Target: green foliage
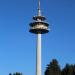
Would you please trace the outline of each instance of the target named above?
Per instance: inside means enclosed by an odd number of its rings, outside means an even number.
[[[61,70],[59,64],[58,66],[58,61],[55,59],[53,59],[51,63],[50,61],[50,65],[49,63],[46,69],[45,74],[46,75],[61,75]]]
[[[71,64],[72,65],[66,64],[66,65],[61,71],[59,64],[58,66],[58,61],[55,59],[53,59],[52,62],[49,63],[46,69],[45,74],[46,75],[75,75],[75,65]]]
[[[75,66],[73,65],[66,64],[66,65],[62,71],[62,73],[61,71],[62,75],[75,75]]]
[[[22,75],[22,73],[18,72],[11,74],[10,72],[9,75]]]

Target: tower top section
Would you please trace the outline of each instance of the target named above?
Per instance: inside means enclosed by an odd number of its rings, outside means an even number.
[[[38,11],[37,15],[33,17],[33,19],[34,21],[30,23],[30,30],[28,30],[32,33],[38,34],[38,33],[42,34],[50,32],[49,31],[48,26],[50,25],[48,23],[43,20],[47,20],[46,19],[45,17],[41,15],[41,11],[40,4],[40,0],[38,0]]]
[[[45,20],[46,19],[43,15],[42,17],[41,10],[41,6],[40,2],[42,1],[38,0],[38,11],[37,16],[34,16],[33,19],[35,20],[40,19],[41,20]]]

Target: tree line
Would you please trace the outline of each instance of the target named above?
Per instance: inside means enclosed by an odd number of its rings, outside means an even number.
[[[61,67],[59,65],[57,60],[55,59],[53,59],[47,66],[46,70],[45,71],[45,75],[75,75],[75,64],[71,64],[70,66],[70,64],[66,64],[66,65],[62,70]]]
[[[64,68],[62,70],[57,60],[55,59],[54,59],[47,65],[44,75],[75,75],[75,64],[66,64]],[[10,72],[9,75],[24,75],[22,73],[18,72],[11,74]]]

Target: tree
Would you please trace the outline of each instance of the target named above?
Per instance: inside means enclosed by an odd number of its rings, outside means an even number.
[[[58,61],[55,59],[53,59],[51,63],[50,61],[50,65],[49,63],[46,69],[45,74],[46,75],[61,75],[61,70],[59,64],[58,66]]]
[[[75,65],[74,63],[73,70],[73,75],[75,75]]]
[[[12,75],[10,72],[9,75]]]
[[[74,66],[72,65],[66,64],[66,65],[62,71],[62,75],[73,75],[74,70]]]
[[[22,75],[22,73],[18,72],[11,74],[10,72],[9,75]]]

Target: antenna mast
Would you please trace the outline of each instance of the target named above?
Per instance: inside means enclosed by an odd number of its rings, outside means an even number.
[[[38,16],[41,16],[41,12],[40,5],[40,0],[38,0]]]

